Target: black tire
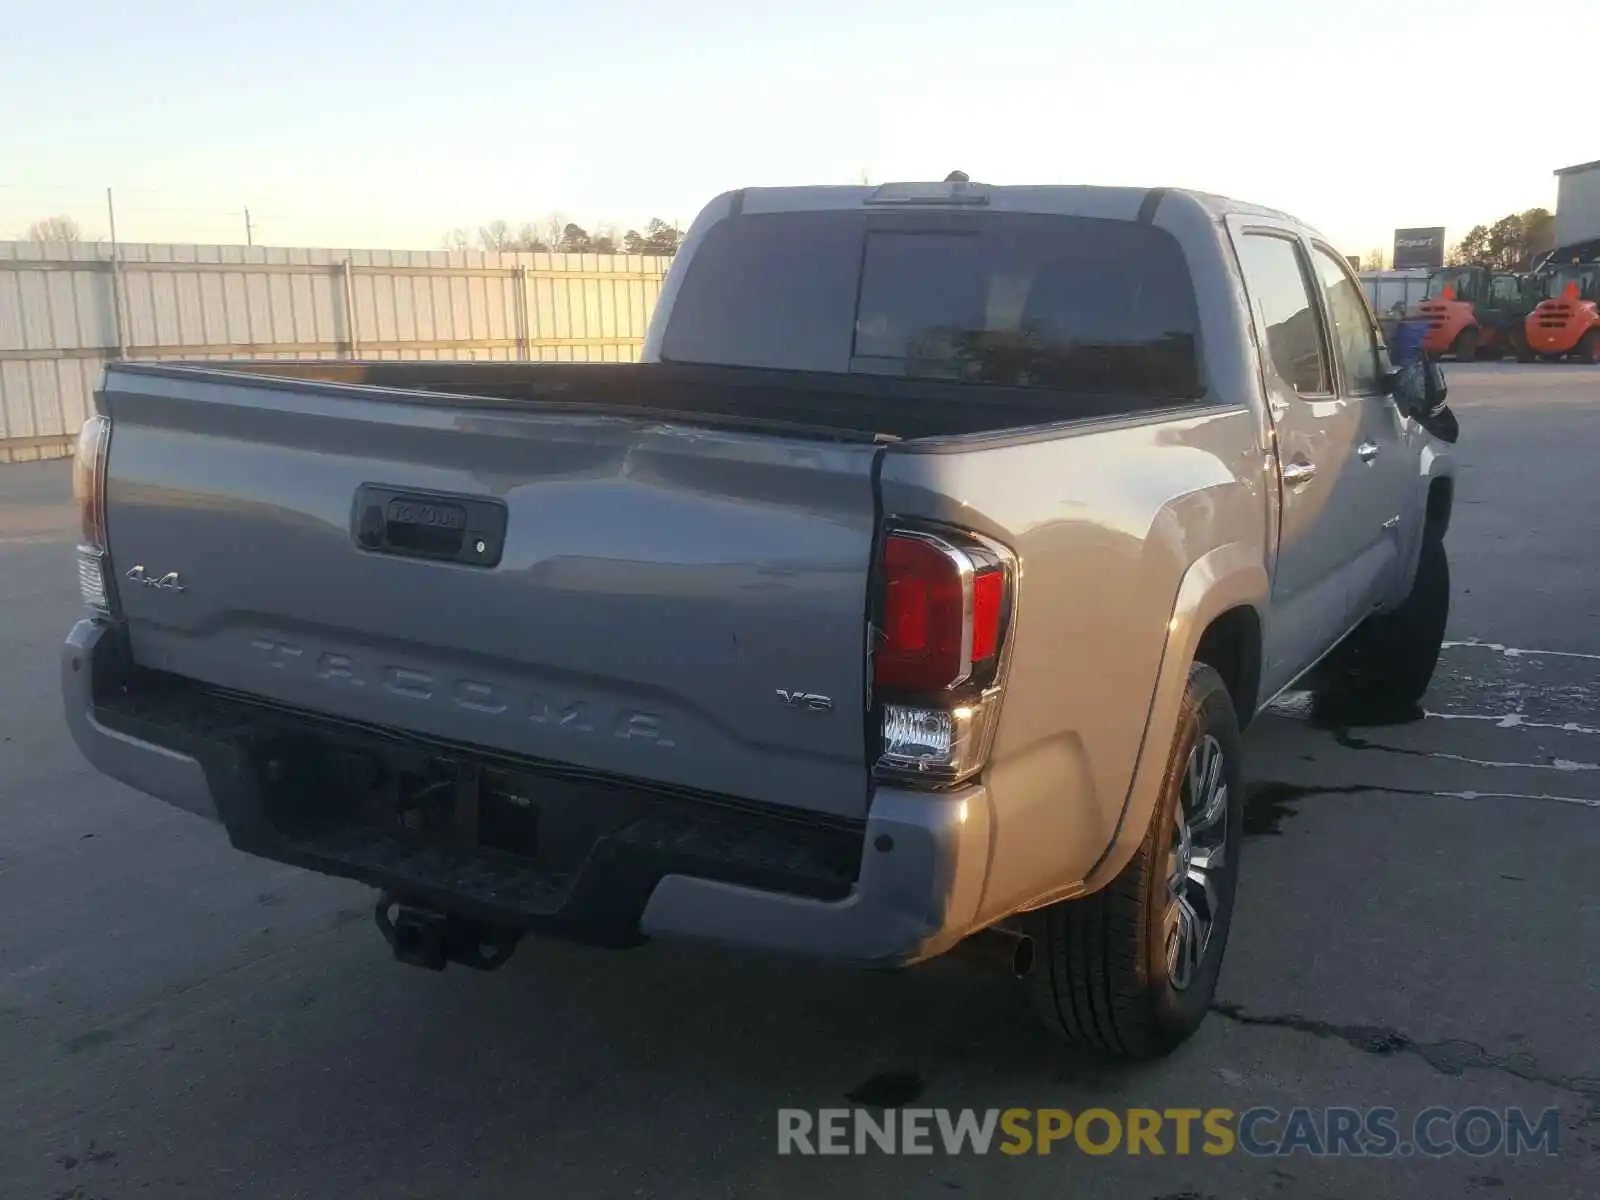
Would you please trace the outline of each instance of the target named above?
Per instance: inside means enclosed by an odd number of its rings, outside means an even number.
[[[1167,1054],[1198,1030],[1212,1002],[1231,923],[1243,825],[1242,747],[1237,717],[1225,684],[1213,667],[1192,665],[1158,804],[1143,841],[1131,862],[1102,891],[1029,913],[1023,927],[1035,938],[1035,965],[1028,978],[1038,1016],[1052,1033],[1101,1055],[1122,1059],[1149,1059]],[[1208,850],[1213,830],[1221,839],[1210,892],[1184,871],[1182,886],[1193,916],[1197,904],[1209,909],[1209,932],[1183,983],[1168,962],[1168,919],[1176,904],[1168,877],[1177,875],[1180,849],[1178,817],[1181,808],[1196,852]],[[1221,757],[1216,776],[1224,788],[1221,811],[1207,824],[1189,780],[1191,756],[1213,746]]]
[[[1577,360],[1582,363],[1600,363],[1600,330],[1590,329],[1582,337],[1577,344],[1574,353]]]
[[[1525,332],[1521,327],[1513,330],[1509,337],[1510,347],[1519,363],[1531,363],[1535,361],[1535,355],[1527,341]]]
[[[1470,362],[1476,360],[1478,348],[1478,330],[1474,327],[1468,327],[1460,332],[1455,340],[1453,348],[1455,359],[1459,362]]]
[[[1413,588],[1403,603],[1389,612],[1373,616],[1356,629],[1332,657],[1318,687],[1319,698],[1333,708],[1352,703],[1384,711],[1412,709],[1421,701],[1435,671],[1448,619],[1450,595],[1450,574],[1442,534],[1434,524],[1427,524],[1424,531]]]

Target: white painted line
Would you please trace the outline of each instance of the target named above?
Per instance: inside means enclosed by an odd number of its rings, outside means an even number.
[[[1463,791],[1458,792],[1441,791],[1430,794],[1443,798],[1453,798],[1471,801],[1483,799],[1515,799],[1551,802],[1600,809],[1600,799],[1559,796],[1547,794],[1533,794]]]
[[[1452,721],[1472,721],[1493,722],[1498,728],[1509,729],[1513,728],[1558,731],[1583,735],[1600,736],[1600,728],[1586,726],[1573,722],[1558,723],[1527,721],[1521,713],[1490,714],[1444,713],[1425,710],[1425,718]]]
[[[1441,644],[1443,649],[1462,648],[1479,648],[1491,650],[1507,657],[1538,656],[1565,657],[1596,661],[1600,661],[1600,654],[1517,648],[1499,643],[1472,641],[1446,641]]]
[[[65,542],[65,535],[60,533],[44,533],[40,534],[29,534],[0,536],[0,545],[30,545]]]
[[[1600,764],[1560,759],[1556,759],[1549,763],[1518,762],[1479,760],[1461,755],[1445,752],[1425,751],[1426,757],[1461,762],[1488,768],[1512,768],[1553,770],[1563,772],[1579,772],[1600,770]],[[1375,746],[1381,749],[1394,749],[1390,747]]]

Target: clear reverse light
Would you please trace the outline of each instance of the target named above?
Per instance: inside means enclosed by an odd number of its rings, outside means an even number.
[[[979,700],[949,709],[926,708],[894,704],[883,705],[883,748],[878,765],[880,774],[888,776],[914,776],[937,784],[957,784],[978,772],[988,757],[999,707],[998,689],[991,689]]]
[[[81,597],[86,606],[108,616],[110,612],[109,596],[105,578],[106,557],[102,552],[91,547],[78,546],[77,571]]]

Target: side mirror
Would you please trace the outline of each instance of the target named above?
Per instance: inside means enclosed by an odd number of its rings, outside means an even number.
[[[1452,422],[1442,422],[1443,416],[1449,414],[1446,406],[1448,387],[1442,368],[1424,351],[1425,321],[1407,318],[1401,321],[1392,349],[1391,365],[1384,375],[1385,390],[1402,413],[1450,441],[1456,439],[1438,431]]]
[[[1420,356],[1404,366],[1391,368],[1384,377],[1386,388],[1401,413],[1415,420],[1431,433],[1447,442],[1455,442],[1459,435],[1459,426],[1447,405],[1448,387],[1444,374],[1438,363]]]
[[[1419,352],[1407,363],[1389,368],[1384,377],[1385,389],[1402,413],[1423,422],[1440,411],[1447,403],[1448,385],[1442,369],[1438,363]]]

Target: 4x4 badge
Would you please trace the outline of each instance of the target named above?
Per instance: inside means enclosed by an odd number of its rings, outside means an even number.
[[[136,565],[126,572],[124,578],[130,582],[154,589],[182,592],[186,590],[186,586],[182,584],[178,572],[171,572],[158,576],[147,571],[143,565]]]
[[[832,709],[833,703],[830,697],[824,695],[796,690],[777,689],[777,695],[783,705],[788,708],[817,712],[826,712]]]

